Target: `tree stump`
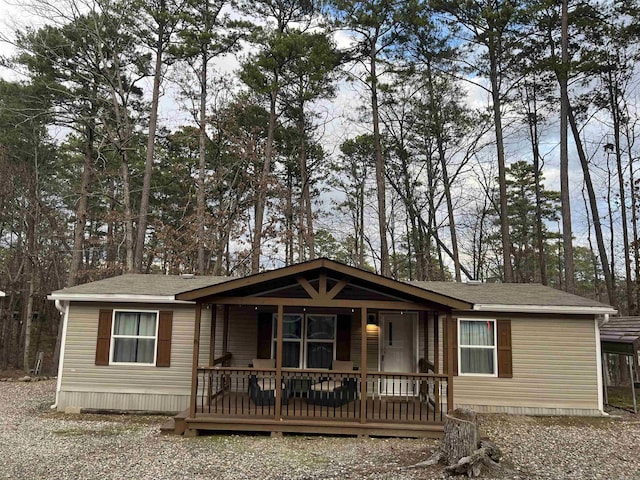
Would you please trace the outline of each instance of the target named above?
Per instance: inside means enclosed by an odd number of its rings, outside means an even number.
[[[476,477],[480,475],[483,468],[495,469],[499,467],[498,462],[502,456],[499,448],[487,439],[480,439],[479,429],[475,412],[467,409],[456,409],[445,416],[444,435],[440,448],[427,460],[414,465],[408,468],[420,468],[442,463],[446,465],[445,471],[450,474],[465,474],[469,477]]]
[[[440,449],[442,453],[442,462],[449,466],[456,464],[461,458],[469,456],[478,448],[480,438],[476,415],[475,411],[460,408],[452,411],[445,416],[444,431],[444,438]]]

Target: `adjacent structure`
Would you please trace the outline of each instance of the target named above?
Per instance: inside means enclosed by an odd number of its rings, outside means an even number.
[[[176,417],[176,431],[194,434],[201,430],[275,431],[420,436],[441,434],[444,412],[456,406],[467,406],[482,412],[600,415],[603,407],[599,326],[616,310],[604,304],[539,285],[426,282],[400,282],[323,258],[242,278],[185,276],[125,275],[57,291],[49,295],[64,313],[64,332],[56,398],[57,409],[77,408],[183,412]]]

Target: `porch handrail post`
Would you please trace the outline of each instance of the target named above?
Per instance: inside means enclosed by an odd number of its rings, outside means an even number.
[[[199,351],[202,308],[202,304],[198,301],[195,308],[194,337],[193,349],[192,370],[191,389],[190,416],[192,418],[196,416],[197,393],[197,383]]]
[[[281,415],[282,385],[282,370],[283,348],[283,327],[284,307],[281,303],[277,308],[277,337],[276,341],[277,345],[276,350],[276,384],[275,407],[275,418],[276,420],[280,419]]]
[[[360,403],[360,423],[366,423],[367,382],[367,334],[366,330],[367,322],[367,310],[366,306],[361,306],[361,368]]]
[[[453,348],[454,341],[453,337],[454,333],[454,323],[455,319],[449,313],[446,317],[447,327],[447,353],[448,351],[447,372],[448,376],[447,383],[447,410],[449,411],[454,408],[454,395],[453,384],[454,370],[453,372],[454,361],[453,356],[457,354]]]

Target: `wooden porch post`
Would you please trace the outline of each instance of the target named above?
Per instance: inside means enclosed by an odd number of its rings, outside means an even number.
[[[428,354],[429,350],[428,346],[429,338],[428,324],[428,320],[430,313],[424,311],[420,311],[419,315],[422,321],[423,329],[423,357],[425,362],[429,362]]]
[[[430,313],[430,316],[433,320],[433,324],[434,332],[433,330],[434,359],[433,363],[434,367],[434,373],[440,373],[439,351],[439,317],[438,313],[434,311]],[[439,380],[435,380],[434,383],[435,388],[434,389],[435,405],[440,405],[440,391],[441,383]],[[427,327],[428,325],[428,318],[427,320]]]
[[[201,324],[202,304],[198,302],[195,308],[194,338],[193,350],[192,369],[191,395],[190,410],[190,416],[191,418],[195,417],[197,400],[197,371],[199,356],[199,345]]]
[[[275,407],[275,418],[280,420],[281,416],[282,383],[282,376],[283,342],[283,326],[284,306],[281,304],[277,306],[277,334],[276,345],[276,384]]]
[[[454,406],[453,376],[454,373],[453,368],[454,363],[453,358],[455,353],[453,348],[454,322],[455,321],[450,314],[446,314],[447,330],[447,371],[448,376],[447,387],[447,406],[448,410],[453,410]]]
[[[217,313],[217,305],[210,305],[211,317],[210,340],[210,349],[209,362],[209,366],[213,366],[213,363],[215,359],[215,347],[216,335]]]
[[[439,316],[437,312],[433,312],[432,316],[433,320],[434,330],[434,369],[435,373],[440,373],[440,356],[439,333]]]
[[[367,333],[366,329],[367,323],[367,309],[364,305],[361,309],[361,384],[360,388],[361,392],[360,399],[361,399],[360,408],[360,423],[366,423],[367,384]]]
[[[229,323],[230,305],[226,304],[224,307],[223,331],[223,336],[222,355],[226,355],[228,352],[228,345]]]

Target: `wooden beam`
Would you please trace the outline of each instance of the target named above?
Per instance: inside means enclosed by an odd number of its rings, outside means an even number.
[[[429,350],[428,345],[429,340],[428,323],[428,319],[429,313],[425,312],[420,312],[419,317],[420,317],[423,329],[423,357],[426,362],[429,362],[428,353]]]
[[[449,411],[454,409],[454,395],[453,382],[454,378],[453,373],[453,356],[455,353],[453,350],[453,344],[454,320],[450,314],[446,315],[447,331],[447,343],[448,359],[447,372],[448,376],[447,387],[447,409]]]
[[[443,432],[443,424],[434,422],[425,423],[379,423],[369,422],[365,425],[352,421],[343,421],[295,419],[286,418],[281,420],[260,418],[216,417],[210,417],[186,418],[186,423],[196,430],[226,431],[265,432],[279,431],[283,432],[321,434],[328,435],[373,435],[389,437],[442,438]]]
[[[349,283],[349,279],[350,278],[346,277],[342,279],[332,287],[329,291],[326,296],[326,299],[329,300],[334,299],[344,288]]]
[[[228,304],[224,306],[223,329],[223,334],[222,355],[228,354],[228,346],[229,326],[230,306]]]
[[[358,300],[336,299],[327,300],[323,298],[313,299],[266,297],[215,297],[211,299],[220,305],[273,306],[285,303],[287,306],[296,307],[313,307],[336,308],[359,308],[365,303],[369,309],[390,310],[419,311],[430,311],[434,307],[411,302],[392,301]]]
[[[282,305],[278,305],[277,320],[276,358],[276,381],[275,404],[275,419],[277,420],[281,419],[281,401],[283,393],[282,390],[282,370],[283,348],[283,328],[284,306]]]
[[[197,302],[195,309],[194,335],[193,346],[192,371],[190,411],[190,417],[195,417],[197,398],[197,371],[199,355],[200,333],[202,308],[202,304]]]
[[[366,329],[367,321],[367,307],[362,307],[361,310],[361,365],[360,369],[361,371],[361,386],[360,388],[361,392],[360,399],[360,423],[366,423],[367,386],[367,333]]]
[[[326,297],[327,293],[327,277],[326,273],[321,273],[319,276],[319,295],[322,297]]]
[[[305,290],[309,295],[312,299],[314,299],[318,298],[319,294],[318,293],[306,278],[302,277],[298,277],[296,280]]]
[[[213,304],[214,305],[210,305],[211,316],[210,335],[210,349],[209,362],[209,366],[213,366],[213,362],[215,359],[215,345],[216,335],[217,313],[217,305]]]
[[[442,373],[440,370],[440,353],[439,316],[438,312],[433,312],[434,337],[434,373]]]

